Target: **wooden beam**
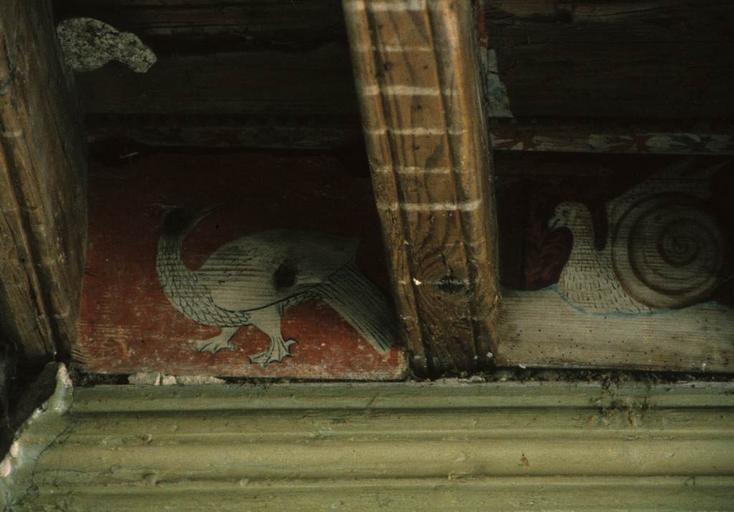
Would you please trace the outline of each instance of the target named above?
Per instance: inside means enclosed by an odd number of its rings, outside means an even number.
[[[734,118],[734,70],[732,60],[734,10],[723,0],[678,1],[646,0],[631,3],[608,0],[553,1],[549,0],[486,0],[484,13],[485,27],[492,36],[483,38],[483,51],[493,50],[517,125],[496,125],[492,132],[499,149],[606,152],[712,154],[732,153],[733,139],[725,124]],[[267,0],[65,0],[58,3],[58,16],[90,16],[139,35],[156,53],[160,60],[147,76],[127,73],[113,65],[81,77],[93,137],[128,134],[143,143],[174,145],[313,148],[338,146],[353,135],[358,106],[350,80],[346,37],[337,0],[305,0],[294,2]],[[725,122],[721,130],[706,125],[715,118]],[[265,113],[272,121],[267,125],[256,122]]]
[[[128,138],[145,145],[178,147],[225,148],[320,149],[331,150],[353,145],[360,136],[357,111],[346,110],[342,113],[298,114],[274,111],[245,114],[165,113],[114,113],[115,109],[87,115],[86,122],[90,137],[94,141],[116,138]],[[550,118],[504,120],[490,119],[490,133],[493,151],[505,153],[536,152],[650,155],[734,155],[734,127],[729,123],[718,123],[702,127],[699,123],[680,121],[661,123],[643,123],[625,120],[593,120]]]
[[[0,5],[0,230],[0,307],[3,337],[21,346],[23,354],[30,359],[50,358],[56,351],[67,353],[74,337],[82,273],[86,225],[86,216],[84,191],[85,157],[82,138],[75,119],[71,77],[65,71],[62,63],[49,1],[4,0]]]
[[[290,385],[108,386],[75,389],[68,413],[62,414],[53,406],[40,416],[46,428],[34,428],[20,438],[21,452],[38,453],[51,435],[64,433],[27,468],[33,480],[15,479],[15,461],[11,461],[9,478],[0,478],[0,489],[10,483],[0,497],[18,498],[13,511],[50,510],[62,503],[68,510],[126,512],[172,509],[185,512],[207,509],[228,512],[247,510],[345,510],[444,511],[449,510],[604,511],[613,503],[617,510],[728,510],[734,499],[734,389],[730,382],[653,383],[545,382],[513,382],[473,384],[450,382],[441,384]],[[34,485],[25,498],[22,483]],[[61,416],[55,423],[47,416]]]
[[[377,205],[381,217],[394,293],[405,338],[415,357],[414,364],[436,373],[472,370],[486,361],[491,350],[495,307],[499,299],[497,285],[496,219],[485,121],[481,98],[473,14],[470,2],[451,0],[343,0]]]

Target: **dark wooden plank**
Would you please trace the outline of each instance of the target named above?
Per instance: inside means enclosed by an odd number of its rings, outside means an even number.
[[[112,113],[121,114],[224,114],[284,116],[337,115],[357,112],[357,105],[351,80],[348,49],[335,44],[330,44],[305,53],[265,52],[234,52],[205,55],[179,55],[159,60],[146,74],[136,74],[121,66],[111,66],[79,76],[79,88],[85,100],[87,113],[92,115]]]
[[[487,0],[486,29],[489,33],[488,44],[496,50],[501,79],[507,87],[512,110],[515,116],[559,116],[624,117],[657,119],[714,117],[731,119],[734,115],[734,98],[727,91],[734,89],[734,61],[730,57],[734,49],[734,10],[730,1],[720,0],[686,1],[676,0],[647,0],[632,2],[585,0],[574,2],[555,0]]]
[[[90,114],[86,124],[93,141],[111,138],[129,138],[145,145],[214,148],[330,149],[354,145],[361,137],[357,112],[340,115],[282,115],[170,114]],[[499,153],[535,152],[625,154],[638,155],[734,155],[734,127],[729,123],[702,123],[694,121],[642,122],[623,119],[607,119],[585,120],[577,118],[525,118],[508,120],[491,119],[490,133],[493,149]]]
[[[121,66],[110,66],[79,76],[79,86],[84,99],[91,135],[95,139],[111,136],[130,136],[145,144],[162,145],[292,148],[332,148],[351,142],[358,134],[358,107],[351,76],[348,48],[334,43],[301,53],[273,51],[219,53],[211,55],[182,55],[164,56],[145,74],[133,73]]]
[[[471,370],[486,362],[491,348],[495,306],[499,299],[497,290],[494,201],[490,172],[489,150],[481,100],[473,14],[469,3],[446,0],[404,0],[389,2],[374,0],[344,0],[344,6],[377,205],[380,212],[396,300],[403,330],[417,367],[437,373]]]
[[[130,139],[143,145],[198,148],[235,148],[329,150],[361,144],[362,138],[357,110],[343,115],[321,115],[317,113],[301,115],[280,111],[271,114],[189,114],[91,114],[86,117],[86,124],[91,141],[103,141],[111,139]],[[288,107],[281,103],[272,108]]]
[[[28,2],[21,0],[7,0],[0,3],[0,206],[0,243],[3,253],[0,263],[0,304],[3,332],[6,339],[21,346],[23,354],[30,359],[51,357],[57,350],[66,353],[75,334],[86,231],[86,215],[84,193],[85,155],[74,109],[76,102],[71,92],[72,84],[61,63],[49,2]]]
[[[57,2],[56,14],[59,19],[82,16],[98,19],[124,30],[135,33],[160,54],[182,53],[199,54],[228,51],[276,49],[299,52],[330,42],[339,41],[347,43],[340,0],[304,0],[292,1],[272,0],[61,0]]]

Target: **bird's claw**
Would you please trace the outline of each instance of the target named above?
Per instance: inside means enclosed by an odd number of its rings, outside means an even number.
[[[214,339],[202,340],[192,340],[191,342],[197,352],[203,352],[216,353],[222,350],[233,350],[237,347],[227,339],[215,338]]]
[[[253,364],[259,364],[262,368],[266,368],[270,363],[282,361],[285,357],[291,356],[289,349],[290,346],[296,343],[296,340],[291,339],[287,340],[277,339],[271,341],[269,348],[266,351],[249,356],[250,362]]]

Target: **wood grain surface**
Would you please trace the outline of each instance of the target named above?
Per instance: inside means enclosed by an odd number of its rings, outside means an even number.
[[[406,1],[392,2],[345,0],[344,7],[352,50],[357,89],[362,105],[363,123],[378,209],[380,213],[398,309],[408,346],[414,352],[414,364],[436,372],[471,370],[481,364],[490,350],[494,308],[498,300],[496,285],[496,227],[488,145],[480,91],[473,13],[468,3],[451,1]]]
[[[56,40],[50,1],[28,2],[21,0],[7,0],[0,3],[0,247],[2,254],[0,261],[0,319],[4,341],[19,345],[24,356],[30,360],[51,358],[57,351],[66,355],[75,336],[86,235],[86,211],[84,189],[86,165],[84,143],[78,124],[79,120],[71,80],[60,61],[60,51]]]

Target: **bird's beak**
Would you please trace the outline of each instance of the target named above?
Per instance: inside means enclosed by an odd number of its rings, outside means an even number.
[[[560,223],[560,219],[556,216],[553,216],[548,222],[547,226],[552,230],[556,228],[556,226]]]

